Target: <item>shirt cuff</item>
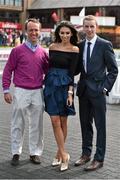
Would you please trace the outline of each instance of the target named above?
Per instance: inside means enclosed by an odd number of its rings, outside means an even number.
[[[108,90],[105,88],[104,89],[107,93]]]
[[[107,89],[105,88],[104,87],[103,92],[104,94],[108,96],[109,96],[109,93]]]
[[[7,89],[2,91],[5,93],[3,94],[7,93],[11,92],[9,91],[11,90]]]

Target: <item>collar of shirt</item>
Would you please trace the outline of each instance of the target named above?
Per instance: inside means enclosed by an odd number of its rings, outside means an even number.
[[[25,43],[27,47],[33,51],[34,53],[36,51],[39,46],[39,44],[34,45],[29,41],[27,40]]]
[[[87,47],[87,43],[90,42],[91,42],[90,49],[91,47],[91,53],[92,51],[94,46],[97,38],[97,37],[96,33],[95,35],[90,41],[86,39],[86,44],[85,44]]]
[[[90,41],[86,39],[85,46],[85,52],[87,49],[87,43],[90,42],[91,42],[90,49],[90,57],[91,55],[93,50],[97,37],[96,33],[95,35]]]

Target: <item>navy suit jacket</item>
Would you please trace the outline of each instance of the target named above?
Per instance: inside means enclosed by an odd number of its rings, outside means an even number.
[[[90,96],[97,96],[103,93],[103,89],[105,88],[110,92],[115,81],[118,73],[118,69],[117,64],[115,58],[115,56],[111,42],[110,42],[99,37],[97,37],[93,50],[91,56],[90,61],[89,72],[87,73],[85,72],[83,64],[83,52],[85,44],[85,40],[84,40],[79,44],[80,52],[79,56],[80,54],[78,65],[76,70],[76,74],[80,73],[80,78],[78,82],[77,91],[77,95],[80,96],[81,96],[87,87],[88,91],[88,92]]]

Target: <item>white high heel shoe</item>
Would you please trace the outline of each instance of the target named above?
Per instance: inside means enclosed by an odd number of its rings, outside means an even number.
[[[56,158],[54,158],[52,164],[53,168],[55,166],[59,166],[61,164],[62,160],[60,158],[60,160]]]
[[[68,153],[68,157],[66,161],[67,162],[62,162],[60,167],[60,171],[64,171],[68,169],[69,162],[70,158],[70,155]]]

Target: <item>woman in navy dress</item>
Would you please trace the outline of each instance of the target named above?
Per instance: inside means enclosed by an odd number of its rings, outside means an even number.
[[[46,75],[45,82],[44,96],[45,98],[45,108],[46,112],[50,115],[51,120],[56,141],[58,148],[58,150],[54,159],[53,158],[52,166],[55,166],[60,165],[60,171],[63,171],[68,169],[68,165],[70,157],[70,155],[66,151],[64,146],[67,134],[67,117],[70,115],[75,115],[74,102],[73,103],[74,93],[74,74],[76,66],[78,61],[79,53],[79,49],[76,45],[78,40],[77,37],[77,32],[73,25],[68,21],[63,21],[56,27],[55,34],[55,42],[50,45],[49,50],[50,64],[50,68],[48,74]]]

